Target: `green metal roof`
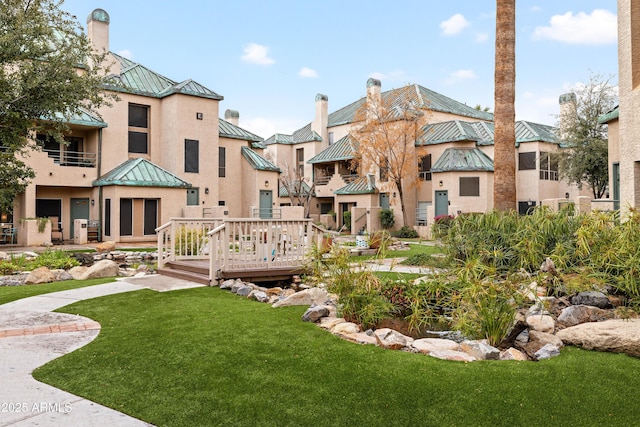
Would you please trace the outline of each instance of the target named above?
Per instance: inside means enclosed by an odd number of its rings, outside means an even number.
[[[430,124],[423,127],[421,136],[415,145],[430,145],[458,141],[475,141],[477,145],[494,145],[494,124],[489,122],[467,122],[455,120],[445,122]],[[525,121],[517,121],[515,124],[516,147],[521,143],[539,141],[559,144],[560,142],[555,132],[557,128],[547,125]]]
[[[81,110],[70,117],[65,117],[60,113],[55,113],[55,119],[63,121],[69,124],[98,128],[106,128],[108,125],[98,117],[90,113],[84,109]]]
[[[482,171],[493,171],[494,169],[492,160],[478,148],[467,149],[457,148],[447,148],[444,152],[431,168],[431,172],[435,173],[439,172]]]
[[[312,164],[331,162],[349,160],[353,159],[357,150],[358,144],[348,135],[347,135],[336,142],[306,162]]]
[[[279,134],[275,134],[266,140],[265,141],[265,145],[278,144],[292,145],[306,142],[315,141],[322,141],[321,136],[316,132],[311,130],[311,125],[310,123],[300,129],[294,131],[292,135]]]
[[[392,107],[399,106],[408,102],[412,103],[417,109],[428,109],[434,111],[449,113],[480,120],[493,121],[493,114],[479,110],[457,101],[419,85],[415,84],[396,89],[381,92],[381,96],[384,102]],[[351,123],[355,120],[356,113],[361,109],[366,101],[366,96],[328,115],[328,127],[331,127]]]
[[[110,53],[120,62],[121,70],[120,74],[111,76],[112,84],[107,83],[106,87],[111,90],[159,98],[163,98],[175,94],[182,94],[217,100],[222,100],[223,97],[200,84],[190,79],[179,83],[150,70],[140,64],[123,57],[115,53]]]
[[[309,194],[310,191],[311,193],[311,189],[309,185],[304,181],[302,181],[301,186],[303,194],[305,195]],[[289,193],[287,188],[284,185],[280,187],[279,192],[279,197],[289,197]],[[315,196],[315,192],[311,195]],[[298,194],[294,194],[295,197]]]
[[[600,124],[605,124],[609,122],[619,118],[619,106],[615,106],[612,110],[600,116],[599,115],[598,122]]]
[[[367,175],[365,176],[359,177],[350,183],[343,187],[333,192],[338,195],[348,195],[369,194],[373,194],[378,191],[375,185],[375,181],[373,175]]]
[[[241,153],[243,157],[247,160],[253,169],[264,171],[271,171],[282,172],[279,168],[269,161],[248,147],[243,146],[241,149]]]
[[[219,136],[225,137],[258,143],[262,142],[264,139],[229,122],[225,120],[220,118],[219,121]]]
[[[190,188],[191,184],[185,181],[168,171],[143,158],[135,158],[126,161],[93,182],[93,186],[107,186],[112,185],[131,186],[156,187]]]

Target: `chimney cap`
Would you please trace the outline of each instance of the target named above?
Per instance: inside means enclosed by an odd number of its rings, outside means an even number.
[[[92,11],[87,18],[87,23],[94,21],[105,22],[103,23],[109,24],[110,22],[110,18],[107,12],[103,9],[98,8]]]
[[[376,86],[381,87],[381,81],[377,79],[371,78],[370,77],[367,81],[367,87],[369,87]]]
[[[559,102],[560,104],[569,103],[575,103],[577,102],[577,98],[575,93],[567,93],[560,95]]]
[[[234,118],[239,118],[239,112],[235,110],[227,109],[225,112],[225,119]]]
[[[315,98],[315,101],[328,101],[328,96],[323,94],[318,93]]]

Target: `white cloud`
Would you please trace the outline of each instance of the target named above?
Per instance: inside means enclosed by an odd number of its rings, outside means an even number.
[[[275,60],[269,57],[269,47],[255,43],[251,43],[244,47],[244,55],[240,58],[245,62],[254,64],[263,65],[269,65],[275,63]]]
[[[298,75],[302,77],[313,78],[317,78],[318,76],[317,72],[315,70],[305,67],[304,67],[299,71]]]
[[[601,9],[595,9],[589,14],[584,12],[580,12],[574,15],[573,12],[568,12],[563,15],[555,15],[551,17],[549,26],[536,27],[533,35],[534,39],[549,39],[571,44],[584,44],[588,45],[611,44],[617,42],[617,20],[616,15],[607,10]]]
[[[287,134],[291,134],[302,126],[301,121],[290,118],[276,118],[254,117],[241,120],[240,126],[245,129],[265,139],[270,137],[276,133]]]
[[[377,79],[381,81],[402,82],[407,82],[407,76],[405,70],[394,70],[387,73],[377,72],[372,72],[369,77]]]
[[[133,53],[129,50],[121,50],[117,52],[117,54],[125,58],[132,60],[134,57]]]
[[[446,21],[441,22],[440,27],[442,30],[442,34],[448,36],[457,34],[461,32],[465,28],[470,24],[463,15],[458,13],[454,15]]]
[[[486,42],[489,38],[489,33],[479,32],[475,34],[475,38],[474,39],[476,43],[482,43]]]
[[[449,76],[446,80],[446,84],[451,85],[463,80],[475,79],[478,77],[473,70],[465,69],[467,70],[458,70],[453,72],[449,74]]]

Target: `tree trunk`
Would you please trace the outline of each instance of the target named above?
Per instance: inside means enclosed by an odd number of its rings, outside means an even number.
[[[494,119],[495,123],[494,140],[494,208],[498,210],[505,210],[516,209],[516,193],[515,158],[516,154],[515,143],[515,6],[516,0],[496,0],[496,40],[495,63],[495,100]]]

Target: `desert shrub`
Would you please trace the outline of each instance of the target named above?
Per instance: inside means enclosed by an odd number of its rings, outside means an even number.
[[[450,215],[437,215],[434,219],[432,226],[432,233],[435,238],[441,238],[446,235],[450,227],[454,217]]]
[[[47,250],[39,254],[39,256],[33,260],[28,262],[25,266],[27,270],[32,270],[41,267],[46,267],[50,269],[69,269],[75,266],[79,266],[81,264],[76,259],[66,252],[61,250]]]
[[[390,229],[394,226],[395,222],[395,219],[393,210],[388,209],[384,209],[380,211],[380,218],[381,224],[384,229]]]
[[[418,238],[419,234],[412,228],[408,226],[402,226],[398,231],[392,232],[392,236],[398,238]]]
[[[10,275],[14,273],[20,269],[14,264],[10,261],[4,260],[0,260],[0,275]]]

